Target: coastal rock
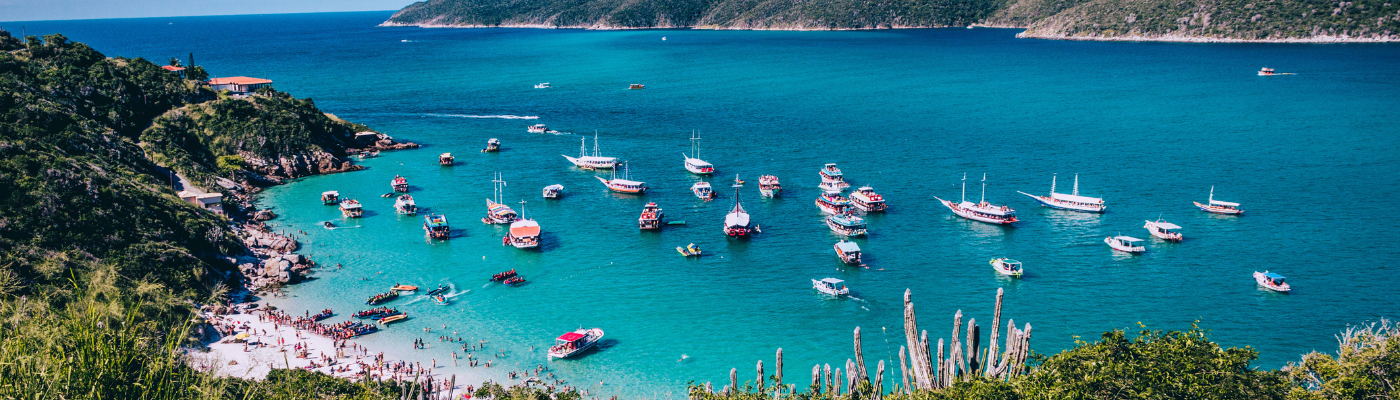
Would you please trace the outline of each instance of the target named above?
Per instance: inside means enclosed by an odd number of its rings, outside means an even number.
[[[265,221],[273,219],[277,217],[278,215],[274,213],[269,210],[258,210],[254,215],[254,219],[260,221]]]

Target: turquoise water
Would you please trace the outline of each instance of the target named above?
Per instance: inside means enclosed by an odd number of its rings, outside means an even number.
[[[397,300],[414,318],[361,341],[396,357],[446,364],[452,346],[414,351],[410,338],[436,339],[442,328],[509,350],[505,366],[545,363],[542,348],[563,331],[596,326],[608,332],[601,350],[580,359],[550,362],[556,374],[606,395],[679,397],[687,380],[724,382],[731,366],[752,380],[754,362],[784,348],[789,381],[803,382],[812,363],[843,364],[851,355],[851,329],[863,327],[868,362],[898,362],[902,291],[912,288],[923,326],[936,337],[948,334],[955,310],[988,326],[996,288],[1007,289],[1004,316],[1034,325],[1033,349],[1049,354],[1113,328],[1186,329],[1196,320],[1223,344],[1260,350],[1259,368],[1276,368],[1310,350],[1335,351],[1334,334],[1349,325],[1394,316],[1400,291],[1392,282],[1400,234],[1387,223],[1397,195],[1400,45],[1315,45],[1111,43],[1018,40],[1013,29],[951,29],[844,32],[617,31],[376,28],[389,12],[26,23],[29,33],[62,31],[107,53],[163,60],[190,52],[217,75],[267,76],[282,90],[313,99],[327,111],[426,146],[365,161],[367,171],[309,178],[266,191],[262,204],[279,212],[278,228],[303,231],[304,252],[330,268],[273,303],[295,310],[331,307],[345,315],[394,283],[455,285],[452,306]],[[843,268],[830,250],[835,241],[814,205],[818,167],[838,162],[851,181],[876,187],[892,204],[889,214],[869,217],[870,237],[859,240],[870,269]],[[509,183],[504,195],[543,225],[545,245],[537,252],[499,246],[504,229],[479,224],[497,170]],[[631,175],[654,189],[643,197],[608,193],[589,173],[572,168],[563,158],[596,130],[603,153],[631,161]],[[1008,229],[955,218],[931,197],[959,198],[962,173],[969,173],[968,198],[980,197],[980,174],[987,173],[986,199],[1017,208],[1022,222]],[[420,217],[396,217],[385,194],[395,173],[408,177],[419,206],[452,219],[455,237],[443,243],[424,240]],[[1081,194],[1106,198],[1110,210],[1102,216],[1044,209],[1015,191],[1044,194],[1056,173],[1063,193],[1079,173]],[[1147,237],[1142,221],[1160,218],[1184,226],[1184,244],[1148,240],[1146,255],[1128,256],[1107,249],[1102,237],[1118,234]],[[691,130],[704,136],[702,157],[718,166],[719,200],[699,201],[686,188],[699,179],[681,169]],[[750,241],[727,240],[719,228],[735,193],[725,189],[735,173],[751,182],[739,195],[764,233]],[[365,201],[368,217],[346,222],[316,197],[328,189]],[[650,200],[687,225],[646,233],[634,228],[638,212]],[[1218,217],[1195,210],[1190,201],[1204,201],[1213,184],[1218,199],[1242,202],[1246,217]],[[813,293],[808,279],[829,276],[847,280],[856,298],[832,301]],[[1250,274],[1266,269],[1287,275],[1296,291],[1279,295],[1257,288]],[[1025,261],[1025,278],[1000,278],[986,263],[1000,255]],[[778,174],[786,188],[781,199],[760,199],[755,185],[758,174]],[[486,284],[490,274],[515,268],[532,282],[517,289]],[[694,242],[707,251],[702,259],[682,259],[672,248]],[[561,201],[540,199],[540,188],[557,182],[568,189]],[[536,122],[573,135],[530,135],[524,128]],[[478,153],[488,138],[500,138],[504,152]],[[456,167],[435,164],[440,152],[457,154]],[[1265,65],[1297,76],[1254,76]],[[500,379],[506,369],[470,372]],[[539,119],[472,118],[510,115]],[[349,228],[326,230],[324,220]]]

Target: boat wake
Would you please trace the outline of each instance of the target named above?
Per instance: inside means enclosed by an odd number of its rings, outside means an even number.
[[[538,119],[538,116],[499,115],[478,115],[456,114],[440,114],[430,113],[429,116],[448,117],[463,118],[486,119],[526,119],[531,120]]]

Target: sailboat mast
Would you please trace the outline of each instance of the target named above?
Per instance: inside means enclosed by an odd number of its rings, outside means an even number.
[[[587,153],[587,147],[586,143],[587,143],[586,137],[582,138],[581,139],[580,158],[586,157]]]
[[[1078,194],[1078,175],[1076,172],[1075,179],[1073,188],[1073,192],[1072,194],[1077,196]]]
[[[1209,199],[1208,201],[1213,203],[1213,187],[1212,185],[1210,192]]]
[[[966,187],[965,189],[966,183],[966,173],[965,173],[963,178],[962,179],[962,196],[961,202],[967,202],[965,201],[965,197]]]
[[[522,199],[522,201],[520,201],[521,206],[520,217],[522,219],[527,219],[525,216],[525,205],[526,201]]]
[[[1057,174],[1053,174],[1055,175],[1052,175],[1052,187],[1050,192],[1052,196],[1055,194],[1056,186]]]
[[[595,132],[595,139],[594,143],[593,156],[596,157],[599,155],[598,146],[598,141],[597,137],[598,135],[596,129]]]
[[[981,199],[979,200],[979,204],[985,202],[985,185],[986,175],[984,172],[984,175],[981,182],[982,182],[982,188]]]

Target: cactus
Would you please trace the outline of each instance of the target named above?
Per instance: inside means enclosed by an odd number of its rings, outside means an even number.
[[[864,361],[863,356],[861,335],[861,331],[860,327],[856,327],[854,331],[855,370],[857,378],[862,381],[868,381],[868,378]]]
[[[906,350],[904,346],[901,346],[899,354],[901,363],[900,364],[902,379],[902,389],[899,391],[905,394],[912,394],[910,387],[910,380],[906,357]]]
[[[829,364],[825,364],[823,367],[824,377],[824,387],[826,393],[830,393],[834,390],[835,386],[833,379],[832,371]]]
[[[920,348],[919,333],[914,309],[911,298],[911,290],[907,289],[904,295],[904,324],[907,343],[910,352],[911,366],[915,380],[920,389],[931,389],[932,385],[929,373],[931,366],[927,365],[928,360],[926,354],[920,354]],[[928,349],[925,344],[922,349]]]
[[[978,356],[980,336],[980,331],[977,325],[974,318],[968,320],[967,331],[967,368],[966,373],[971,376],[975,376],[980,375],[980,372]]]
[[[762,392],[764,389],[765,377],[763,365],[762,360],[758,360],[756,366],[757,373],[756,384],[757,391]]]
[[[737,390],[738,387],[737,382],[737,368],[732,368],[730,374],[730,383],[728,391],[728,394],[734,394]]]
[[[783,385],[783,352],[781,348],[778,348],[776,352],[776,363],[775,367],[776,369],[776,373],[775,386],[780,387]]]
[[[949,371],[951,379],[947,380],[950,384],[956,380],[955,379],[961,375],[961,371],[966,371],[966,361],[963,354],[960,338],[962,322],[962,314],[960,309],[955,313],[952,337],[950,344],[950,358],[957,361],[951,365]]]
[[[832,386],[833,388],[830,393],[834,396],[840,396],[844,385],[840,384],[835,381],[832,381]],[[840,379],[841,373],[841,368],[835,368],[832,378],[836,379]]]
[[[999,326],[1003,299],[1004,291],[1002,288],[998,288],[995,304],[993,323],[989,338],[990,341],[987,353],[987,357],[984,358],[984,362],[987,366],[986,376],[993,376],[993,370],[997,365],[998,340]],[[987,363],[985,360],[991,360]]]
[[[819,363],[812,368],[811,385],[816,386],[818,391],[822,390],[820,386],[821,382],[821,370]]]
[[[877,372],[873,386],[876,400],[880,399],[883,395],[884,391],[883,384],[883,378],[885,370],[885,360],[880,360],[877,365]]]

